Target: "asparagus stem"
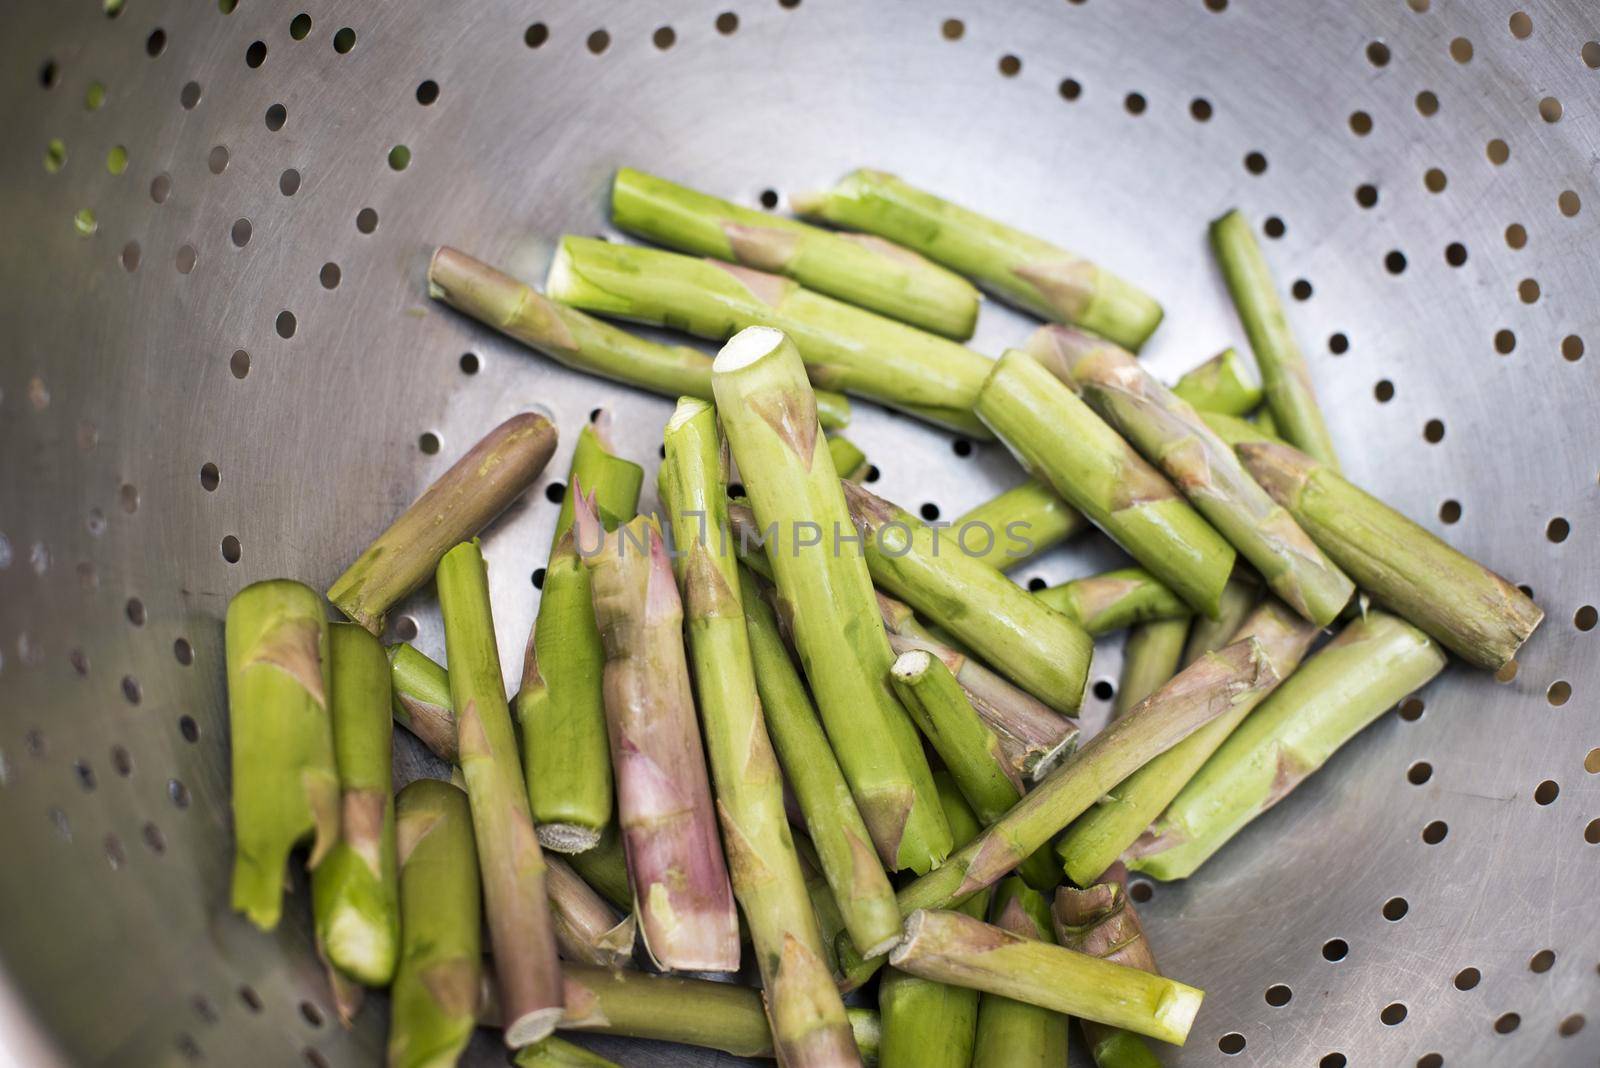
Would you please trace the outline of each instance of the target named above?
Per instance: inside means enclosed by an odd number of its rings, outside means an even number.
[[[523,685],[512,706],[521,728],[522,756],[532,809],[542,846],[561,853],[579,853],[593,846],[612,817],[613,786],[601,681],[604,656],[592,609],[589,577],[572,534],[574,502],[584,492],[592,497],[601,522],[608,530],[634,517],[643,476],[642,468],[613,454],[608,438],[609,418],[603,411],[580,431],[554,533],[535,623],[524,662]]]
[[[602,530],[588,498],[577,498],[577,543],[598,548],[582,557],[590,575],[595,616],[605,650],[604,691],[610,749],[617,787],[617,804],[637,914],[646,949],[660,968],[689,971],[732,971],[738,968],[740,953],[737,914],[721,847],[683,647],[683,610],[659,530],[651,519],[642,516],[608,533]]]
[[[951,856],[942,867],[906,886],[897,896],[902,911],[946,907],[997,881],[1135,770],[1257,690],[1268,689],[1279,681],[1262,645],[1251,639],[1206,656],[1179,674],[1128,715],[1114,721],[1080,749],[979,838]]]
[[[1181,376],[1172,387],[1172,393],[1201,411],[1218,412],[1232,416],[1243,416],[1260,406],[1263,398],[1263,389],[1254,383],[1243,359],[1234,348],[1230,347]]]
[[[846,931],[844,916],[829,884],[820,858],[811,842],[801,834],[794,833],[794,842],[807,892],[822,942],[824,959],[830,973],[837,977],[839,973],[839,963],[836,950],[837,941]]]
[[[1267,695],[1269,690],[1258,690],[1241,696],[1222,716],[1212,720],[1117,784],[1099,803],[1074,822],[1057,842],[1056,850],[1068,879],[1085,887],[1101,876],[1141,835],[1245,718]],[[1296,670],[1319,630],[1274,598],[1267,599],[1242,625],[1234,641],[1252,638],[1260,642],[1276,675],[1283,680]]]
[[[1337,470],[1337,456],[1315,395],[1308,366],[1293,336],[1268,266],[1248,220],[1236,209],[1212,222],[1211,243],[1261,371],[1267,407],[1289,441]]]
[[[1051,918],[1059,944],[1085,954],[1155,974],[1160,974],[1138,918],[1121,884],[1109,881],[1081,890],[1063,885],[1057,892]],[[1097,1068],[1159,1068],[1159,1062],[1140,1036],[1130,1032],[1088,1020],[1080,1021]]]
[[[1088,521],[1045,484],[1031,478],[970,510],[951,522],[951,529],[967,556],[1003,571],[1020,566],[1067,540],[1088,526]]]
[[[454,711],[451,705],[448,674],[444,667],[406,643],[397,643],[386,647],[391,669],[392,712],[394,720],[409,731],[440,759],[452,765],[458,760]]]
[[[1247,441],[1236,448],[1250,473],[1300,521],[1312,538],[1354,577],[1363,590],[1473,665],[1495,671],[1507,664],[1544,618],[1544,612],[1515,586],[1343,478],[1337,471],[1286,445]]]
[[[335,624],[330,627],[329,648],[332,661],[330,710],[341,793],[341,834],[312,876],[312,901],[319,952],[334,973],[368,986],[387,986],[394,975],[400,940],[391,763],[390,665],[378,640],[355,624]]]
[[[905,709],[943,761],[955,783],[981,823],[990,824],[1016,803],[1023,793],[1021,779],[1004,758],[997,737],[979,717],[947,666],[925,650],[913,650],[899,656],[891,667],[891,679]]]
[[[895,656],[919,649],[937,656],[954,675],[980,718],[995,734],[1012,770],[1028,781],[1037,781],[1074,750],[1079,733],[1076,725],[954,647],[938,640],[933,633],[917,621],[908,605],[879,593],[877,599]]]
[[[1278,802],[1378,715],[1437,675],[1447,662],[1444,652],[1424,633],[1395,616],[1375,611],[1349,624],[1299,670],[1229,736],[1128,853],[1128,867],[1165,879],[1185,878],[1257,816]]]
[[[900,914],[888,879],[871,845],[871,838],[803,684],[788,654],[772,611],[749,573],[740,569],[741,597],[757,686],[771,738],[786,777],[798,801],[829,887],[851,942],[864,956],[883,954],[899,938]]]
[[[986,992],[980,1000],[972,1068],[1061,1068],[1066,1062],[1068,1042],[1068,1019],[1059,1013]],[[1015,876],[998,883],[989,920],[995,926],[1016,935],[1048,943],[1054,941],[1048,899]]]
[[[1049,607],[1079,623],[1090,635],[1095,636],[1153,621],[1170,620],[1187,620],[1192,614],[1190,607],[1142,568],[1126,568],[1088,577],[1038,591],[1034,596]]]
[[[1246,472],[1228,444],[1210,430],[1196,410],[1165,387],[1127,351],[1068,327],[1045,327],[1028,344],[1032,354],[1077,391],[1105,419],[1172,479],[1188,499],[1265,579],[1269,589],[1313,623],[1324,627],[1337,617],[1354,594],[1354,584],[1315,544],[1281,505],[1274,501]]]
[[[852,442],[839,435],[829,435],[827,440],[830,454],[836,470],[841,478],[851,482],[860,482],[869,471],[870,465],[864,452]]]
[[[1179,670],[1190,623],[1188,618],[1155,621],[1138,625],[1130,630],[1124,648],[1121,675],[1112,710],[1113,718],[1124,715],[1174,676]]]
[[[546,882],[555,935],[560,955],[566,960],[609,968],[631,967],[637,928],[636,919],[631,913],[621,917],[560,857],[547,857]]]
[[[402,950],[390,994],[391,1007],[387,1059],[390,1068],[428,1068],[455,1063],[467,1045],[476,1026],[481,964],[479,875],[468,799],[459,789],[440,780],[418,779],[400,791],[396,803]]]
[[[956,911],[917,910],[906,920],[905,937],[890,956],[891,966],[927,978],[964,986],[1128,1030],[1182,1045],[1205,994],[1196,988],[1129,967],[1011,933]]]
[[[979,395],[976,411],[1028,469],[1040,476],[1161,581],[1203,615],[1215,616],[1221,591],[1234,564],[1235,550],[1179,496],[1176,490],[1064,384],[1026,353],[1010,349],[998,362]]]
[[[570,855],[565,859],[587,884],[618,909],[630,912],[633,905],[631,888],[629,882],[624,849],[617,825],[614,821],[605,828],[596,846],[579,854]]]
[[[854,484],[844,483],[844,493],[851,519],[863,534],[863,552],[873,581],[948,631],[996,669],[1056,710],[1070,713],[1080,707],[1094,645],[1081,626],[1030,595],[995,569],[966,558],[958,546],[946,542],[941,551],[939,531]]]
[[[882,1035],[881,1016],[876,1010],[854,1006],[846,1008],[855,1041],[864,1068],[876,1068],[880,1064]]]
[[[1047,319],[1075,323],[1137,349],[1159,325],[1163,312],[1155,300],[1125,280],[1087,260],[1043,240],[914,187],[889,174],[865,169],[853,172],[827,192],[790,197],[799,214],[883,236],[970,277],[993,295]]]
[[[535,1044],[519,1050],[513,1057],[511,1063],[519,1068],[622,1068],[614,1062],[575,1044],[553,1035]]]
[[[988,436],[970,411],[990,361],[962,345],[804,289],[792,280],[742,267],[651,249],[570,236],[563,238],[545,285],[551,297],[591,312],[680,330],[718,341],[750,326],[776,327],[792,337],[815,385],[871,399],[967,434]]]
[[[787,822],[779,767],[765,726],[742,604],[738,564],[728,533],[727,453],[719,432],[716,410],[706,401],[683,397],[665,429],[665,455],[659,474],[659,492],[670,518],[699,709],[735,895],[750,930],[780,1061],[787,1065],[849,1064],[857,1060],[843,1005],[834,983]]]
[[[1276,421],[1269,408],[1260,407],[1249,418],[1248,422],[1258,428],[1265,434],[1275,438],[1281,437]]]
[[[630,168],[621,168],[613,181],[611,199],[612,221],[622,229],[679,251],[728,261],[791,278],[810,289],[958,340],[971,337],[978,311],[978,292],[964,279],[910,251],[877,238],[828,231],[788,218],[740,206]]]
[[[1229,580],[1223,591],[1219,611],[1215,619],[1195,617],[1183,653],[1182,666],[1186,667],[1207,653],[1216,651],[1226,646],[1245,619],[1262,599],[1263,594],[1253,575],[1238,573]]]
[[[327,623],[321,598],[309,588],[290,580],[270,580],[246,586],[229,601],[225,629],[232,767],[235,858],[232,879],[232,906],[264,931],[274,929],[280,917],[286,862],[295,845],[310,834],[314,839],[306,867],[315,870],[338,840],[340,793],[328,699],[330,689]]]
[[[502,679],[483,558],[475,542],[465,542],[444,554],[435,577],[445,632],[452,702],[456,710],[460,767],[468,793],[483,883],[486,918],[504,1008],[506,1045],[516,1047],[530,1044],[550,1033],[560,1015],[561,997],[556,945],[546,891],[546,868],[533,823]]]
[[[383,633],[387,610],[431,579],[442,556],[459,542],[475,536],[519,496],[543,470],[557,446],[557,428],[544,416],[526,411],[505,421],[487,434],[442,475],[353,562],[328,590],[328,599],[349,618],[376,635]]]
[[[888,867],[923,872],[940,862],[950,849],[949,830],[938,807],[928,767],[914,729],[888,687],[887,672],[893,657],[877,613],[866,563],[857,551],[843,549],[842,537],[853,535],[841,485],[817,425],[811,392],[794,345],[777,329],[753,328],[740,333],[718,356],[713,381],[718,410],[759,524],[773,535],[766,554],[832,746],[881,858]]]
[[[592,1032],[681,1043],[721,1050],[736,1057],[771,1057],[775,1050],[759,992],[729,983],[669,975],[652,975],[629,970],[617,971],[568,963],[562,966],[566,1009],[558,1027],[564,1030]]]

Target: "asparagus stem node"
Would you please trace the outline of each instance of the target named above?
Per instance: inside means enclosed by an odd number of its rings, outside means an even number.
[[[1153,621],[1187,619],[1192,615],[1192,608],[1142,568],[1125,568],[1070,581],[1064,584],[1038,591],[1035,595],[1037,599],[1081,625],[1092,637]]]
[[[1263,397],[1262,388],[1254,383],[1236,349],[1230,347],[1181,376],[1172,387],[1172,392],[1198,410],[1243,417],[1261,405]]]
[[[414,735],[440,760],[453,765],[458,759],[454,710],[451,704],[448,674],[445,668],[407,643],[397,643],[387,648],[391,668],[392,714],[395,721]]]
[[[1082,890],[1064,886],[1057,891],[1051,915],[1057,940],[1061,945],[1095,957],[1158,975],[1159,971],[1138,918],[1120,882],[1104,882]],[[1082,1028],[1098,1068],[1159,1068],[1159,1062],[1139,1035],[1089,1020],[1082,1020]]]

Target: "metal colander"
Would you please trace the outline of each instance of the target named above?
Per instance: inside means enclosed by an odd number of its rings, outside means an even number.
[[[1534,593],[1549,619],[1499,680],[1459,665],[1375,725],[1185,884],[1133,884],[1163,969],[1209,992],[1188,1046],[1162,1055],[1183,1065],[1593,1065],[1600,1050],[1600,812],[1599,637],[1600,299],[1600,8],[1589,0],[1027,0],[786,0],[365,2],[321,0],[11,0],[0,14],[0,458],[0,953],[11,993],[0,1000],[4,1037],[20,1064],[349,1065],[377,1063],[387,1019],[381,998],[341,1031],[312,954],[302,879],[279,932],[263,936],[227,910],[230,843],[221,619],[229,596],[249,581],[287,574],[323,588],[377,531],[489,426],[527,406],[549,410],[565,437],[544,481],[485,538],[504,664],[517,670],[575,431],[597,405],[615,411],[621,452],[653,463],[669,402],[566,372],[426,298],[427,254],[445,241],[537,282],[561,233],[610,234],[602,197],[613,168],[630,163],[744,202],[774,205],[860,165],[878,166],[1085,252],[1160,297],[1168,317],[1143,358],[1168,378],[1242,336],[1204,239],[1208,220],[1237,204],[1259,225],[1351,477]],[[851,433],[879,468],[876,490],[910,508],[953,516],[1021,476],[1007,456],[860,403]],[[1020,580],[1063,581],[1117,560],[1108,543],[1089,537],[1026,568]],[[593,1044],[624,1063],[727,1063],[714,1054],[601,1040]],[[437,613],[425,596],[392,615],[397,632],[442,655]],[[992,355],[1030,329],[1023,317],[989,304],[973,345]],[[1098,648],[1087,725],[1103,720],[1118,673],[1119,646]],[[480,1035],[469,1063],[503,1064],[496,1040]],[[412,753],[396,769],[407,778],[428,766]]]

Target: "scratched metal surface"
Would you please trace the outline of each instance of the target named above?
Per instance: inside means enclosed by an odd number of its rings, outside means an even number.
[[[1363,0],[1337,6],[1213,0],[862,2],[421,3],[130,0],[111,18],[98,0],[13,0],[0,15],[0,709],[0,931],[7,1047],[19,1063],[139,1064],[375,1064],[385,1022],[378,999],[349,1034],[336,1027],[310,948],[302,882],[280,932],[261,936],[231,916],[221,618],[228,595],[254,579],[288,574],[325,587],[364,542],[492,422],[529,405],[552,412],[565,437],[545,484],[564,471],[576,428],[596,405],[615,410],[623,452],[653,462],[668,402],[570,375],[426,300],[422,273],[431,246],[447,241],[537,281],[559,233],[609,231],[601,201],[609,171],[630,162],[742,200],[824,183],[857,164],[879,165],[1083,250],[1158,294],[1169,316],[1145,358],[1169,376],[1241,337],[1205,247],[1205,222],[1234,204],[1285,229],[1266,249],[1283,285],[1310,284],[1290,309],[1350,473],[1438,532],[1533,590],[1550,617],[1507,684],[1454,666],[1424,693],[1421,718],[1386,716],[1186,885],[1157,887],[1142,910],[1164,968],[1210,993],[1180,1064],[1592,1064],[1600,1050],[1600,931],[1594,921],[1600,830],[1595,603],[1600,601],[1598,149],[1600,9],[1582,0]],[[949,437],[861,403],[851,435],[876,460],[887,497],[955,514],[1020,476],[995,446],[958,457]],[[507,675],[517,669],[555,508],[540,485],[486,539]],[[1091,538],[1020,575],[1061,581],[1116,559]],[[697,1051],[599,1043],[625,1064],[725,1064]],[[992,355],[1028,328],[1022,317],[988,307],[975,346]],[[408,611],[424,650],[441,652],[437,615],[423,596]],[[1107,642],[1093,677],[1114,682],[1119,652]],[[503,1063],[492,1038],[480,1037],[471,1063]],[[1432,820],[1449,827],[1437,846],[1421,838]]]

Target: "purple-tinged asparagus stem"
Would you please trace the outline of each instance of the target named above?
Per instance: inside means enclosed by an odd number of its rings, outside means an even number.
[[[394,720],[413,734],[433,753],[447,763],[454,764],[458,760],[454,711],[451,705],[448,674],[444,667],[405,642],[388,646],[387,653],[390,661]]]
[[[1057,891],[1051,917],[1059,945],[1105,960],[1159,975],[1159,971],[1137,916],[1120,881],[1107,881],[1082,890],[1065,885]],[[1098,1068],[1158,1068],[1159,1063],[1139,1035],[1090,1020],[1079,1021]]]
[[[618,968],[631,966],[637,926],[635,917],[631,914],[619,918],[614,910],[561,858],[548,855],[546,881],[558,949],[563,959],[603,967]]]
[[[1061,1068],[1065,1064],[1068,1045],[1068,1018],[1058,1013],[994,994],[984,994],[980,1001],[972,1068]],[[1054,941],[1048,897],[1028,886],[1021,878],[1012,876],[998,884],[990,914],[990,923],[1015,935],[1048,943]]]

